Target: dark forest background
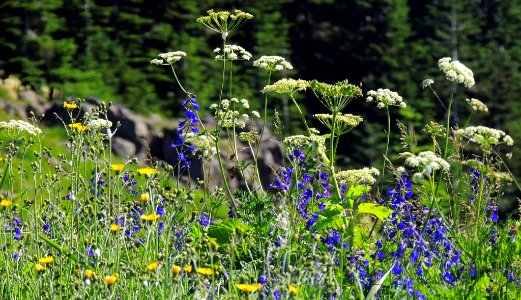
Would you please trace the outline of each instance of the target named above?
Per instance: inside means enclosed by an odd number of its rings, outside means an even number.
[[[55,101],[68,97],[95,97],[123,103],[142,113],[160,112],[167,117],[176,117],[184,94],[179,91],[169,69],[151,65],[149,61],[162,52],[181,50],[189,54],[177,67],[177,72],[186,88],[196,93],[199,101],[206,108],[217,99],[220,82],[220,64],[214,60],[213,49],[220,46],[220,36],[194,21],[209,9],[239,9],[252,13],[255,18],[229,37],[228,42],[242,46],[254,55],[254,60],[263,55],[278,55],[286,57],[295,67],[292,73],[275,74],[275,80],[285,77],[317,80],[330,83],[346,79],[353,83],[362,83],[363,90],[387,88],[397,91],[408,103],[407,110],[392,110],[393,118],[399,119],[422,140],[421,128],[431,120],[442,120],[445,113],[429,90],[422,90],[421,83],[424,78],[433,78],[440,96],[447,98],[448,86],[437,66],[437,59],[448,56],[458,59],[474,71],[477,85],[470,89],[460,89],[453,113],[453,122],[464,122],[470,111],[464,100],[471,97],[478,98],[488,105],[490,113],[473,116],[473,123],[502,129],[521,143],[521,1],[471,0],[435,1],[371,0],[349,1],[315,0],[239,1],[84,0],[65,0],[17,1],[7,0],[0,3],[0,68],[4,77],[13,73],[37,90],[43,86],[53,88]],[[355,167],[362,165],[380,166],[385,147],[385,113],[361,99],[348,106],[349,112],[364,115],[365,123],[345,138],[341,146],[342,163]],[[241,62],[235,70],[235,94],[260,106],[262,96],[259,92],[265,83],[265,74],[252,67],[250,62]],[[284,99],[272,99],[270,107],[280,112],[287,134],[301,131],[298,116]],[[320,112],[322,107],[313,94],[309,93],[301,99],[308,114]],[[515,146],[511,165],[515,174],[521,175],[521,147]],[[393,124],[393,156],[400,151],[398,128]]]

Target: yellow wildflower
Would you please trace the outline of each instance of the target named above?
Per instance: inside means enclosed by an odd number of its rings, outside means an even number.
[[[192,265],[189,265],[184,268],[185,272],[190,273],[192,272]]]
[[[148,176],[153,175],[157,173],[157,170],[155,168],[145,167],[137,170],[137,171],[139,175],[143,175]]]
[[[91,270],[86,270],[84,273],[85,277],[90,278],[91,278],[96,274]]]
[[[69,128],[70,127],[77,130],[78,132],[82,132],[86,131],[87,127],[86,127],[80,123],[71,123],[73,124],[69,124]]]
[[[121,228],[122,227],[116,224],[111,224],[110,228],[111,230],[111,232],[116,232],[120,230]]]
[[[40,257],[39,262],[46,265],[50,264],[54,261],[54,257],[52,256],[46,256],[48,257],[41,258]]]
[[[156,220],[161,216],[158,214],[152,214],[148,215],[142,215],[141,218],[142,220],[151,222]]]
[[[214,272],[211,268],[207,268],[201,267],[199,268],[197,268],[197,273],[203,275],[209,276],[215,273]]]
[[[236,287],[240,290],[247,293],[252,293],[257,291],[262,288],[262,285],[260,283],[257,283],[253,284],[236,284]]]
[[[149,202],[148,201],[150,197],[148,193],[142,193],[140,197],[141,201],[145,202]]]
[[[10,200],[1,200],[0,202],[0,206],[5,207],[10,207],[12,205],[12,201]]]
[[[292,285],[288,285],[288,289],[290,293],[295,294],[297,294],[299,290],[300,289]]]
[[[74,109],[78,107],[76,103],[72,102],[70,102],[64,101],[63,106],[65,108],[69,110],[70,110]]]
[[[44,270],[44,266],[43,266],[40,264],[35,264],[34,268],[36,272],[40,272]]]
[[[148,265],[147,267],[148,271],[154,271],[156,270],[158,266],[158,262],[153,262],[149,264]]]
[[[124,164],[111,164],[111,169],[117,172],[119,172],[124,168]]]
[[[110,276],[105,276],[104,280],[107,285],[113,285],[117,280],[119,276],[118,274],[114,274]]]
[[[172,268],[172,273],[176,274],[176,275],[180,273],[181,271],[181,267],[176,265],[175,264]]]

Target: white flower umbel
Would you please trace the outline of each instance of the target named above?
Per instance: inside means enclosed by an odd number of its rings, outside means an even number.
[[[195,134],[190,132],[185,135],[186,142],[193,145],[203,158],[209,161],[213,160],[214,156],[217,154],[217,150],[215,146],[215,137],[208,134]]]
[[[24,132],[34,136],[36,136],[42,133],[41,129],[27,122],[19,120],[11,120],[7,122],[4,121],[0,122],[0,131],[10,131],[13,133],[20,133]]]
[[[168,52],[159,54],[160,59],[154,59],[150,62],[153,64],[160,65],[171,65],[181,60],[182,58],[186,56],[186,53],[182,51],[176,51],[172,52]]]
[[[371,90],[367,93],[369,95],[366,99],[367,102],[376,102],[379,109],[390,106],[397,106],[402,108],[406,108],[406,104],[403,100],[401,96],[397,93],[388,89],[378,89],[377,91]]]
[[[376,181],[375,177],[379,176],[380,174],[379,170],[375,168],[369,168],[365,167],[361,169],[347,170],[338,172],[335,176],[340,185],[353,186],[363,184],[373,185]]]
[[[466,99],[466,101],[471,107],[474,111],[488,112],[488,108],[484,103],[477,99],[473,98],[469,99]]]
[[[285,69],[289,70],[293,69],[293,66],[282,57],[280,56],[261,56],[260,58],[253,62],[253,66],[270,71],[281,71]]]
[[[431,178],[434,172],[439,170],[444,171],[448,171],[450,167],[449,163],[445,160],[438,156],[432,151],[424,151],[416,155],[409,152],[401,153],[400,156],[406,158],[405,165],[411,167],[415,168],[419,171],[413,175],[413,180],[417,181],[423,178]]]
[[[299,91],[305,91],[309,86],[309,82],[304,80],[298,79],[299,80],[292,79],[288,79],[284,78],[270,85],[266,85],[262,91],[264,93],[275,93],[283,95],[292,95]]]
[[[445,73],[447,80],[459,84],[461,84],[468,88],[473,87],[475,83],[473,73],[471,70],[457,60],[451,61],[451,58],[447,57],[443,57],[438,61],[438,65],[441,71]]]
[[[112,126],[112,122],[108,120],[102,119],[95,119],[87,122],[86,126],[88,129],[92,129],[94,130],[104,128],[109,128]]]
[[[487,150],[491,147],[501,144],[505,144],[511,147],[514,143],[513,139],[502,130],[495,129],[483,126],[470,126],[456,131],[455,132],[456,135],[466,138],[472,142],[476,143],[482,146]]]
[[[233,61],[238,60],[250,60],[252,57],[251,53],[247,51],[243,48],[241,46],[235,45],[226,45],[224,46],[224,50],[223,52],[220,48],[216,48],[214,51],[218,55],[214,58],[217,60]]]

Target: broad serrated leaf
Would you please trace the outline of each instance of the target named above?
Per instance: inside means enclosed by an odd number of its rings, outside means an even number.
[[[378,205],[374,203],[363,203],[358,206],[358,214],[362,213],[371,214],[375,216],[382,221],[386,219],[392,214],[393,210],[383,206]]]

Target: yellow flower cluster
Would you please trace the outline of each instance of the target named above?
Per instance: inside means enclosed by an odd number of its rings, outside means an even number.
[[[64,101],[63,106],[65,108],[68,110],[76,109],[78,107],[76,103],[72,102],[70,102]]]
[[[145,221],[151,222],[156,220],[160,218],[160,215],[158,214],[151,214],[149,215],[141,215],[141,219]]]
[[[255,283],[253,284],[236,284],[236,287],[240,290],[247,293],[252,293],[257,291],[261,289],[262,287],[263,286],[259,283]]]
[[[148,167],[144,167],[137,170],[138,174],[140,175],[149,176],[153,175],[157,173],[157,169]]]
[[[0,206],[6,208],[11,206],[12,205],[12,201],[10,200],[5,199],[0,201]]]
[[[86,131],[87,129],[88,128],[80,123],[71,123],[73,124],[69,124],[69,128],[70,127],[81,133],[82,132]]]

